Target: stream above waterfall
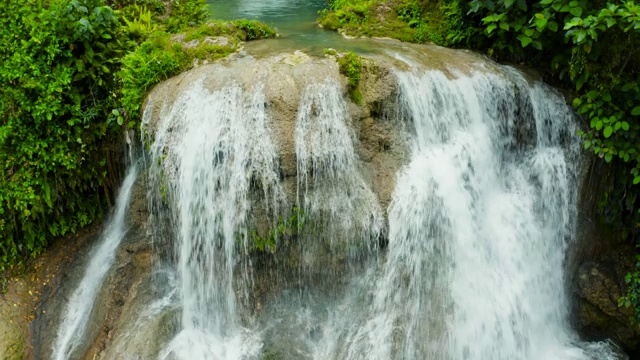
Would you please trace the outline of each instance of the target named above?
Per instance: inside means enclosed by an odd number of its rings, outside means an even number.
[[[360,53],[368,53],[375,49],[369,42],[356,39],[348,40],[336,32],[324,30],[317,25],[318,12],[327,6],[326,0],[266,0],[262,1],[240,0],[207,0],[214,18],[226,20],[245,19],[255,19],[266,23],[278,31],[279,38],[268,42],[271,52],[302,50],[309,54],[321,56],[326,48],[331,48],[356,51]],[[252,47],[258,44],[247,44]],[[263,45],[263,42],[256,42]]]

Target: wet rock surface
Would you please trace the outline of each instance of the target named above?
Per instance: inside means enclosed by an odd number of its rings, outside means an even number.
[[[576,314],[581,331],[589,339],[600,339],[609,338],[629,351],[636,351],[640,343],[640,327],[632,323],[633,309],[618,306],[618,299],[627,292],[623,277],[634,268],[633,258],[629,256],[634,250],[629,246],[623,246],[604,254],[600,259],[588,261],[581,264],[578,270],[576,283],[577,309]]]
[[[50,348],[46,344],[42,323],[47,322],[52,323],[57,321],[57,304],[63,304],[65,300],[64,295],[74,286],[69,279],[77,277],[78,273],[82,271],[83,258],[88,252],[101,228],[100,226],[93,226],[79,232],[78,234],[61,239],[51,246],[50,250],[36,259],[27,269],[25,274],[17,274],[9,278],[6,287],[6,293],[0,295],[0,359],[41,359]]]
[[[584,172],[582,176],[584,180],[581,187],[577,241],[568,260],[570,272],[573,300],[573,318],[576,327],[582,337],[589,340],[612,340],[633,358],[640,358],[640,327],[631,320],[633,313],[632,309],[618,306],[618,299],[626,293],[625,276],[634,270],[636,250],[628,239],[621,239],[604,224],[600,220],[597,206],[600,194],[613,184],[609,166],[603,164],[588,156],[583,166]]]

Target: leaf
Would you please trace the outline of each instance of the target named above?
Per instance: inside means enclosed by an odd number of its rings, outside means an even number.
[[[532,38],[531,38],[527,36],[522,36],[520,40],[521,40],[521,45],[523,48],[526,47],[533,41]]]
[[[580,7],[572,7],[570,11],[571,14],[577,17],[580,17],[582,14],[582,8]]]
[[[621,90],[624,92],[628,92],[629,91],[635,86],[634,83],[626,83],[622,88]]]
[[[551,21],[547,23],[547,28],[553,32],[557,32],[558,30],[558,26],[557,22],[553,21]]]
[[[500,28],[506,31],[510,30],[509,29],[509,24],[507,22],[503,21],[504,22],[500,22]]]
[[[633,108],[631,112],[631,115],[636,116],[640,116],[640,106],[637,106]]]
[[[538,50],[542,50],[542,44],[541,42],[536,40],[537,41],[533,41],[533,44],[532,42],[533,47],[537,49]]]
[[[633,180],[633,184],[636,185],[639,183],[640,183],[640,176],[635,176]]]
[[[608,127],[605,127],[603,134],[605,138],[609,138],[612,134],[613,132],[613,128],[610,126],[606,126]]]
[[[572,103],[572,104],[574,108],[578,108],[582,103],[582,100],[579,98],[575,98]]]
[[[599,131],[602,129],[603,125],[603,124],[602,120],[598,120],[596,123],[596,130]]]
[[[609,163],[612,161],[613,155],[610,153],[609,153],[604,156],[606,157],[604,157],[606,162]]]
[[[616,20],[612,18],[607,18],[605,21],[608,28],[609,28],[616,24]]]
[[[486,28],[486,32],[489,34],[491,34],[497,27],[497,25],[495,24],[491,24]]]
[[[629,126],[628,122],[624,121],[623,121],[621,126],[624,131],[628,131],[629,130]]]

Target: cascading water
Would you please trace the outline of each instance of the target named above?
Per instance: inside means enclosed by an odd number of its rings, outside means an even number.
[[[143,140],[148,146],[149,232],[157,255],[155,288],[148,287],[137,313],[103,358],[168,359],[468,360],[617,360],[606,343],[582,343],[570,327],[563,263],[575,232],[580,151],[574,117],[560,95],[542,83],[530,82],[515,70],[479,61],[464,72],[425,70],[399,55],[390,64],[407,63],[389,74],[388,92],[376,106],[388,107],[389,119],[382,119],[380,109],[364,113],[348,103],[333,60],[312,60],[297,66],[283,57],[261,60],[246,57],[229,64],[212,66],[201,78],[189,73],[174,83],[189,82],[176,96],[154,91],[143,116]],[[405,163],[389,186],[374,176],[376,155]],[[387,142],[386,133],[365,145],[364,124],[381,129],[384,122],[399,132],[396,142]],[[393,190],[386,223],[380,204],[381,188]],[[257,234],[276,237],[266,251],[256,249]],[[304,226],[287,230],[291,212]],[[389,145],[408,150],[408,154],[390,156]],[[76,347],[83,331],[76,326],[78,337],[66,341]],[[321,76],[308,77],[307,69],[317,69]]]
[[[178,274],[181,311],[181,329],[161,354],[159,358],[200,359],[240,359],[259,352],[260,344],[239,322],[236,311],[237,291],[241,296],[251,281],[246,271],[240,274],[243,279],[234,287],[236,263],[245,261],[251,219],[252,200],[261,199],[267,212],[277,212],[282,200],[275,147],[272,141],[264,106],[264,93],[260,84],[249,92],[234,84],[213,93],[197,84],[174,104],[171,112],[162,119],[150,149],[153,166],[150,172],[151,182],[162,188],[160,201],[166,203],[172,223],[175,258]]]
[[[310,238],[308,242],[317,242],[321,236],[331,242],[347,242],[346,257],[352,257],[377,250],[377,238],[381,232],[383,224],[382,212],[375,196],[359,174],[356,156],[351,134],[347,124],[348,118],[347,105],[338,84],[328,79],[323,83],[307,85],[298,110],[295,133],[297,168],[297,205],[306,212],[309,219],[321,219],[321,231],[315,233],[315,240]]]
[[[81,281],[69,299],[58,331],[56,340],[53,346],[53,359],[58,360],[70,359],[74,355],[78,356],[75,352],[82,343],[89,323],[96,298],[101,288],[104,279],[114,260],[118,246],[126,234],[125,218],[130,201],[131,194],[137,175],[137,167],[134,163],[128,171],[117,198],[115,211],[106,227],[99,244],[93,253],[89,264]]]
[[[605,344],[584,344],[579,342],[567,324],[568,308],[563,275],[563,260],[574,229],[578,140],[572,115],[558,94],[540,83],[529,85],[514,70],[501,75],[458,75],[452,80],[441,72],[398,72],[401,100],[413,127],[412,160],[398,175],[395,191],[389,210],[389,252],[381,274],[354,284],[352,294],[332,317],[315,357],[319,359],[523,359],[615,359]],[[353,311],[357,306],[367,306],[366,316]],[[372,292],[371,298],[362,298],[365,292]]]

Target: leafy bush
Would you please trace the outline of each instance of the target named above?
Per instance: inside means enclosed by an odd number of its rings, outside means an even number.
[[[209,16],[208,6],[207,5],[206,0],[171,0],[169,7],[169,15],[166,21],[166,30],[169,32],[174,33],[188,27],[194,27],[205,21]]]
[[[153,86],[162,81],[189,69],[193,66],[194,60],[211,61],[227,56],[234,51],[239,42],[243,41],[276,36],[275,32],[263,23],[252,20],[238,20],[230,23],[216,21],[201,25],[200,27],[187,29],[182,35],[185,42],[197,41],[197,46],[187,46],[183,43],[172,41],[173,34],[161,31],[154,32],[150,38],[122,59],[122,69],[118,74],[122,84],[122,99],[121,106],[128,119],[134,123],[139,119],[141,106],[146,96]],[[225,35],[230,42],[226,45],[211,45],[206,42],[207,37],[216,37]]]
[[[398,1],[370,0],[339,0],[330,3],[330,8],[320,12],[319,24],[328,29],[340,30],[352,36],[370,36],[395,38],[403,41],[419,43],[433,42],[442,45],[449,45],[445,34],[449,32],[454,24],[449,23],[446,13],[448,4],[439,8],[439,2],[424,0],[402,0]]]
[[[112,189],[118,184],[122,151],[123,124],[134,127],[143,99],[154,84],[193,66],[194,59],[213,60],[231,53],[235,44],[246,39],[274,36],[274,32],[263,24],[250,21],[236,21],[236,25],[217,22],[195,28],[184,27],[200,23],[208,16],[204,1],[172,0],[167,8],[158,0],[112,0],[115,11],[102,0],[9,0],[3,4],[3,14],[0,18],[0,82],[7,85],[0,88],[0,250],[0,273],[10,265],[20,264],[44,251],[50,240],[73,232],[100,218],[112,198]],[[171,41],[172,34],[166,31],[180,30],[200,41],[197,47],[187,47]],[[231,42],[226,46],[207,43],[205,37],[228,35]]]
[[[235,27],[242,31],[245,35],[243,40],[254,40],[264,38],[270,38],[276,36],[276,32],[265,24],[257,21],[253,20],[240,19],[232,22]]]
[[[10,0],[3,4],[3,15],[0,19],[0,82],[7,85],[0,88],[0,164],[2,168],[0,182],[0,269],[28,255],[34,256],[43,251],[50,238],[64,235],[90,223],[102,215],[102,205],[109,196],[109,190],[114,184],[113,175],[107,176],[108,170],[113,170],[120,155],[111,145],[111,139],[119,132],[107,127],[103,120],[112,109],[113,71],[118,67],[114,58],[119,50],[119,44],[113,39],[117,31],[118,22],[113,11],[98,0],[50,1],[37,0],[29,2]]]

